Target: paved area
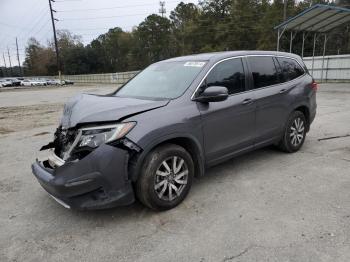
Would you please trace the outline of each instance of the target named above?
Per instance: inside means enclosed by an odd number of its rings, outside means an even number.
[[[266,148],[229,161],[209,170],[206,177],[196,181],[187,199],[176,209],[161,213],[152,212],[137,203],[129,207],[96,212],[81,212],[64,209],[50,198],[31,174],[30,165],[35,158],[40,147],[51,139],[61,113],[63,102],[75,93],[83,91],[101,93],[108,93],[114,87],[69,87],[50,89],[0,92],[0,261],[195,261],[199,262],[210,261],[302,261],[319,262],[324,261],[341,262],[350,261],[350,136],[350,84],[322,85],[318,98],[318,114],[302,150],[295,154],[284,154],[272,148]],[[335,136],[341,137],[327,140],[318,140]]]

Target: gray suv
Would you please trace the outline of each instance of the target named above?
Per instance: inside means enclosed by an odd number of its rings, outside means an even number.
[[[316,114],[316,94],[317,86],[300,57],[289,53],[254,51],[238,51],[202,54],[175,58],[152,64],[115,92],[107,95],[81,94],[69,100],[65,106],[62,118],[53,141],[40,150],[48,150],[48,157],[42,161],[36,161],[32,166],[32,171],[42,186],[54,199],[67,208],[86,209],[100,209],[131,204],[137,199],[150,208],[157,210],[165,210],[173,208],[183,201],[191,187],[193,178],[204,176],[206,168],[252,150],[274,144],[279,146],[283,151],[291,153],[300,150]]]

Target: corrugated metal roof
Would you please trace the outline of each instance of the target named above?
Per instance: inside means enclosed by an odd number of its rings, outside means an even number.
[[[350,9],[326,5],[318,4],[309,8],[297,15],[291,18],[277,26],[273,29],[278,29],[282,28],[286,30],[299,31],[305,31],[325,33],[345,23],[350,22]]]

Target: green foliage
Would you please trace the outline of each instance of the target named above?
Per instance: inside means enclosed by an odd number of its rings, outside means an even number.
[[[198,7],[192,3],[186,4],[182,2],[170,13],[170,18],[172,25],[175,53],[183,55],[190,54],[193,50],[194,47],[198,46],[197,38],[193,37],[194,32],[196,31],[199,18],[200,15]]]
[[[155,14],[149,16],[129,33],[118,27],[113,28],[98,37],[89,44],[84,47],[79,36],[72,35],[69,31],[59,31],[58,39],[62,68],[65,74],[103,73],[139,70],[154,62],[176,56],[207,52],[231,50],[275,50],[277,33],[273,28],[283,21],[283,0],[202,0],[198,5],[180,2],[170,14],[169,19]],[[34,39],[30,39],[27,46],[25,63],[26,73],[32,75],[40,75],[55,74],[57,70],[54,48],[52,43],[47,47],[41,45]],[[350,51],[349,26],[344,26],[335,30],[329,39],[329,49],[328,54],[335,54]],[[313,4],[335,4],[341,6],[350,6],[350,1],[310,0],[287,0],[287,17],[291,17],[299,13]],[[301,35],[297,34],[294,40],[293,52],[301,54]],[[285,35],[281,40],[281,49],[289,52],[289,35]],[[310,55],[312,39],[310,35],[306,43],[305,55]]]
[[[172,46],[174,45],[174,41],[171,29],[171,24],[169,19],[153,14],[147,17],[138,27],[135,33],[135,39],[138,45],[137,46],[138,50],[143,50],[139,57],[141,60],[140,66],[144,66],[151,63],[171,57],[173,55],[172,50]]]

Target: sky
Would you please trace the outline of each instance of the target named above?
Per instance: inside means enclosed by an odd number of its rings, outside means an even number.
[[[130,31],[141,22],[150,14],[159,12],[159,0],[56,0],[52,3],[53,9],[57,11],[54,15],[59,21],[56,22],[56,29],[66,29],[70,31],[74,34],[81,35],[84,44],[88,44],[92,40],[101,34],[107,32],[109,28],[120,27],[124,30]],[[9,61],[7,49],[9,49],[12,65],[13,66],[18,64],[16,54],[16,36],[18,39],[19,54],[21,63],[25,60],[25,45],[30,37],[34,37],[43,44],[46,44],[48,39],[52,40],[53,34],[48,0],[0,0],[0,66],[4,66],[3,55],[5,56],[6,64],[9,67]],[[166,16],[182,1],[179,0],[165,0]],[[183,0],[182,2],[188,3],[192,2],[197,4],[199,0]]]

